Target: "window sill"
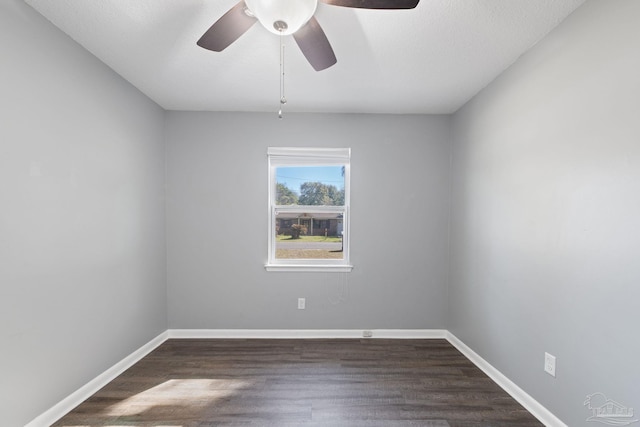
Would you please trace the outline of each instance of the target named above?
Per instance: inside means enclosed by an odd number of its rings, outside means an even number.
[[[266,264],[265,267],[266,271],[271,272],[352,272],[353,266],[351,265],[320,265],[322,264],[314,265],[298,265],[270,264]]]

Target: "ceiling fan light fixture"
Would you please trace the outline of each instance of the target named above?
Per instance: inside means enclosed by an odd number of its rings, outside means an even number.
[[[293,34],[311,19],[315,12],[317,7],[317,0],[245,0],[247,7],[266,29],[275,34],[282,35],[286,35]]]

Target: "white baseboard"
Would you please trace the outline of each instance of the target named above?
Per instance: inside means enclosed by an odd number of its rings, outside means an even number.
[[[306,330],[258,329],[168,329],[168,338],[197,339],[212,339],[216,338],[221,339],[300,339],[363,338],[363,334],[364,330],[358,329],[339,330],[335,329],[322,330],[310,329]],[[373,335],[369,338],[407,339],[446,339],[447,330],[435,329],[374,329],[370,330]]]
[[[169,329],[156,337],[70,395],[30,422],[24,427],[46,427],[51,425],[152,351],[168,339],[212,339],[216,338],[241,339],[297,339],[363,338],[363,329],[335,330],[292,330],[242,329]],[[371,339],[446,339],[474,364],[486,374],[547,427],[568,427],[562,421],[481,357],[449,331],[442,329],[373,329]]]
[[[512,397],[547,427],[568,427],[562,421],[523,390],[465,344],[454,335],[447,331],[446,337],[448,341],[473,363],[502,388]]]
[[[166,340],[168,336],[167,330],[150,341],[80,388],[45,412],[40,415],[26,425],[25,427],[49,427],[89,397],[95,393],[127,369],[132,366],[156,348]]]

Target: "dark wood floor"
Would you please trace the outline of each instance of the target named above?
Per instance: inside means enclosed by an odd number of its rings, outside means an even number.
[[[381,339],[299,340],[172,340],[165,343],[60,420],[54,426],[177,426],[188,427],[223,426],[308,426],[388,427],[405,426],[451,427],[492,426],[542,426],[538,421],[445,340],[385,340]]]

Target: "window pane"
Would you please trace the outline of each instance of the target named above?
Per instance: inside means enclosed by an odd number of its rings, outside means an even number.
[[[276,167],[276,205],[335,206],[344,206],[345,190],[344,166],[335,165],[331,166],[316,166]]]
[[[276,212],[275,242],[276,250],[275,259],[344,259],[343,250],[343,235],[344,225],[342,213],[332,212],[310,212],[306,213],[294,212]]]

